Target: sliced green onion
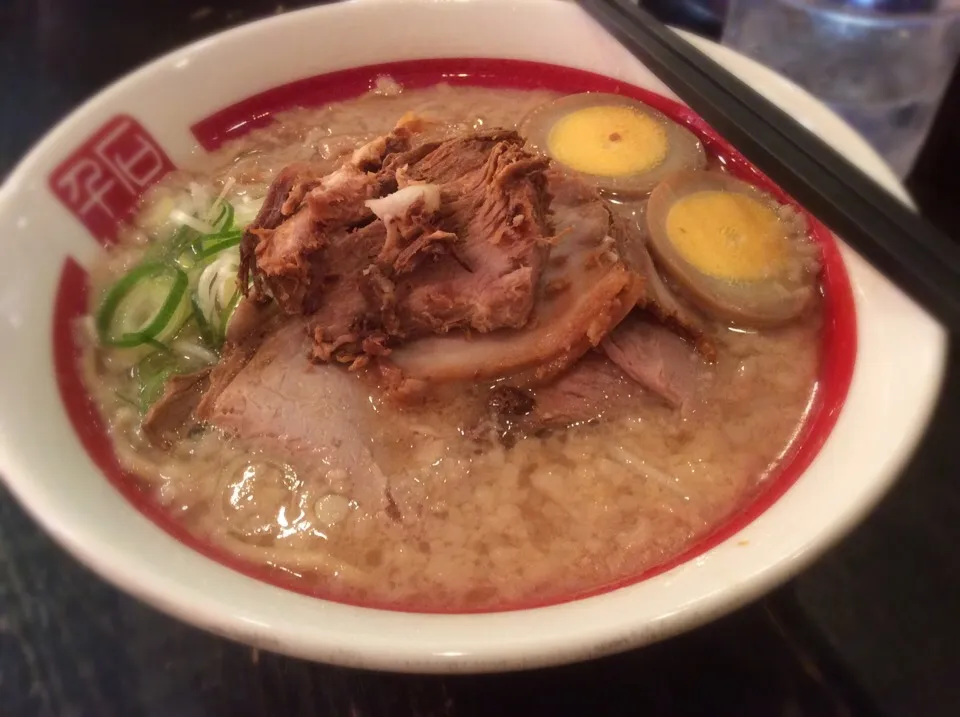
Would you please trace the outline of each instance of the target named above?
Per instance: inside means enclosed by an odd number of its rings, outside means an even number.
[[[181,269],[168,263],[154,262],[139,265],[114,284],[107,293],[97,313],[95,320],[98,336],[102,344],[119,347],[132,347],[147,344],[162,344],[173,338],[189,315],[188,277]]]
[[[241,297],[240,289],[236,281],[236,277],[240,259],[239,252],[233,249],[218,253],[217,257],[203,269],[196,283],[194,303],[202,331],[212,338],[212,345],[218,348],[224,340],[227,326]]]
[[[139,388],[139,409],[144,413],[162,396],[167,380],[178,372],[174,355],[168,351],[158,351],[150,354],[138,363],[135,372]]]
[[[220,329],[221,341],[226,338],[226,331],[230,321],[238,305],[243,297],[242,292],[238,289],[233,295],[222,314],[221,315],[222,320]]]
[[[195,229],[185,226],[180,226],[175,232],[169,242],[169,248],[174,253],[178,253],[191,244],[199,236]]]
[[[188,214],[180,209],[172,210],[169,217],[180,225],[171,238],[147,250],[147,260],[123,277],[109,289],[95,318],[96,331],[102,344],[124,348],[150,345],[163,354],[191,316],[196,317],[200,338],[206,350],[217,350],[223,342],[227,325],[242,295],[235,283],[240,261],[237,246],[242,242],[243,230],[235,226],[236,214],[234,206],[224,198],[233,183],[229,181],[204,216]]]
[[[239,245],[242,239],[242,232],[238,230],[234,231],[218,233],[218,234],[201,237],[193,242],[192,248],[195,261],[202,261],[232,247]]]
[[[235,215],[235,210],[231,203],[221,200],[221,207],[217,217],[212,223],[213,227],[219,232],[223,232],[232,229]]]
[[[162,396],[168,381],[174,376],[191,372],[213,364],[218,360],[218,356],[204,347],[187,340],[178,339],[169,348],[152,352],[140,361],[135,368],[135,377],[139,387],[138,408],[144,413]]]
[[[205,345],[219,348],[221,342],[218,329],[210,324],[198,302],[195,295],[190,299],[194,317],[196,321],[201,339]]]
[[[168,380],[177,373],[173,367],[168,367],[162,371],[147,377],[140,383],[140,408],[141,412],[146,413],[149,409],[163,394]]]
[[[151,263],[177,260],[184,250],[189,248],[200,235],[194,230],[185,226],[179,226],[168,240],[151,244],[145,253],[142,260],[143,263]]]

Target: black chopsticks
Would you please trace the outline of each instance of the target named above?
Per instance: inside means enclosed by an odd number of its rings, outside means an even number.
[[[953,332],[960,330],[960,246],[925,222],[795,120],[629,0],[578,0],[579,4],[748,159]]]

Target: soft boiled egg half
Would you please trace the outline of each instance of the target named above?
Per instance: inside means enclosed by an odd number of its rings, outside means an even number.
[[[744,325],[767,326],[785,323],[803,313],[815,297],[820,266],[818,248],[809,237],[806,221],[793,207],[779,204],[775,199],[750,185],[722,172],[687,171],[675,174],[658,185],[649,198],[646,215],[651,248],[665,271],[692,296],[701,308],[723,319]]]
[[[532,148],[550,157],[556,162],[601,189],[619,195],[644,196],[668,175],[684,169],[702,169],[706,164],[706,154],[698,137],[649,106],[630,98],[604,93],[585,93],[563,97],[536,109],[522,122],[520,130]]]

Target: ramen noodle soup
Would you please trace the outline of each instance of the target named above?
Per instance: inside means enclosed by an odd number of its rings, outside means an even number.
[[[93,270],[90,312],[80,325],[83,375],[126,471],[189,533],[243,564],[259,566],[288,585],[330,599],[397,609],[453,612],[501,609],[565,600],[640,576],[686,551],[753,500],[792,449],[813,398],[821,359],[823,311],[819,251],[802,214],[730,174],[692,131],[638,101],[620,96],[444,86],[407,90],[385,77],[369,94],[321,108],[289,111],[152,189],[134,220]]]

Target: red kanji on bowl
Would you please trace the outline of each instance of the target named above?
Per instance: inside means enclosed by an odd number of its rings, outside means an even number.
[[[119,224],[131,215],[144,191],[175,167],[161,147],[136,119],[127,115],[118,115],[109,121],[51,173],[49,182],[52,191],[87,228],[100,243],[109,244],[115,240]]]

